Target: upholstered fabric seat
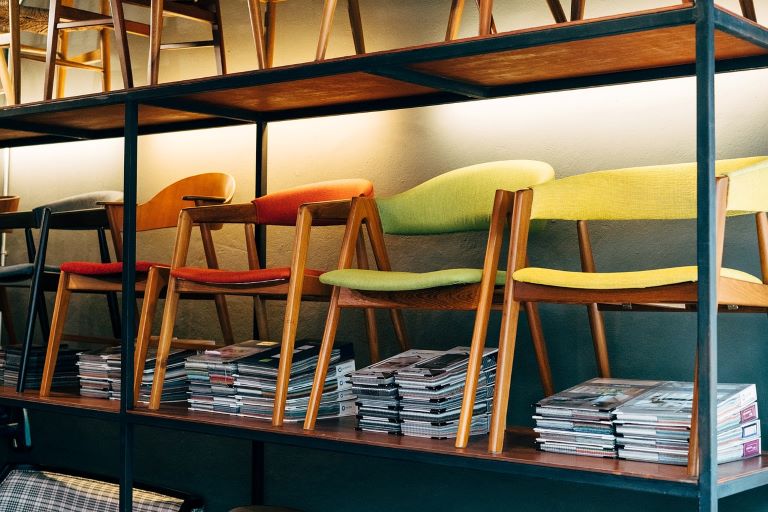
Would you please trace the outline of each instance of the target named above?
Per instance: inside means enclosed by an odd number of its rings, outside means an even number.
[[[515,281],[541,285],[580,289],[599,289],[603,290],[618,289],[647,288],[684,283],[693,283],[698,281],[697,266],[683,266],[667,268],[627,272],[598,272],[592,273],[567,271],[545,268],[529,267],[516,271],[513,275]],[[727,268],[721,268],[721,276],[737,280],[761,284],[760,279],[745,272]]]
[[[456,268],[422,273],[408,272],[385,272],[361,269],[353,269],[337,270],[325,273],[319,278],[323,284],[358,290],[377,291],[402,291],[419,290],[449,286],[481,283],[482,269],[462,268]],[[506,279],[506,272],[498,271],[495,280],[495,286],[503,286]]]
[[[276,281],[284,281],[290,279],[291,275],[291,271],[290,267],[281,267],[239,271],[232,271],[193,267],[183,267],[171,270],[171,275],[175,278],[193,282],[215,284],[238,284],[247,285],[257,283],[264,283]],[[304,269],[305,276],[319,277],[324,271],[312,269]]]
[[[0,267],[0,283],[10,283],[27,280],[34,274],[34,263],[20,263],[22,264],[17,264]],[[59,271],[58,267],[45,264],[44,271],[54,273]]]
[[[123,262],[100,263],[94,262],[74,261],[63,263],[60,267],[62,272],[66,272],[79,275],[94,275],[105,276],[117,274],[121,274],[123,269]],[[156,266],[160,267],[164,266],[168,267],[168,265],[145,261],[136,261],[135,269],[137,273],[147,273],[151,267]]]

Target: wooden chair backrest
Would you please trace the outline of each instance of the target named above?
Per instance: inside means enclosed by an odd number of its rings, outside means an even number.
[[[224,173],[206,173],[188,177],[178,181],[163,189],[148,201],[137,206],[136,230],[139,232],[157,229],[176,227],[180,210],[195,206],[195,201],[182,199],[189,196],[217,197],[222,199],[224,203],[230,202],[235,190],[235,180],[231,175]]]

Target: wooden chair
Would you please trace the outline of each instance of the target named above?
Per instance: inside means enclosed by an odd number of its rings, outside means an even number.
[[[601,309],[660,311],[695,311],[697,303],[697,267],[691,266],[624,272],[601,273],[596,271],[590,247],[586,222],[590,220],[610,221],[676,219],[696,218],[696,163],[689,163],[596,172],[573,176],[535,187],[532,191],[500,192],[497,202],[512,216],[510,252],[514,257],[508,263],[506,297],[489,447],[490,452],[502,451],[510,380],[518,314],[521,303],[542,302],[577,304],[600,304]],[[717,224],[718,242],[716,254],[720,277],[717,284],[717,299],[722,311],[754,311],[764,313],[768,310],[768,208],[768,156],[720,161],[716,163]],[[582,264],[581,272],[532,267],[526,264],[528,224],[530,219],[555,219],[577,221]],[[738,215],[756,211],[757,235],[763,280],[738,270],[721,267],[726,214]],[[689,470],[692,474],[697,470],[696,419],[694,414],[691,435]],[[593,334],[597,342],[605,344],[604,335],[595,332],[602,330],[602,317],[598,315],[593,319]],[[473,347],[475,358],[481,353],[482,344]],[[694,395],[694,411],[699,396]]]
[[[472,344],[482,343],[485,338],[490,309],[501,305],[501,286],[504,279],[478,269],[449,269],[432,272],[393,272],[384,243],[383,235],[431,235],[486,230],[499,228],[490,222],[493,196],[498,187],[524,188],[553,179],[554,172],[550,166],[542,162],[513,160],[487,163],[463,168],[443,174],[407,191],[389,198],[356,198],[353,202],[344,237],[338,269],[322,275],[319,282],[333,287],[330,305],[304,427],[309,430],[314,428],[340,315],[342,308],[402,308],[432,310],[463,310],[476,312]],[[544,341],[540,334],[537,311],[534,304],[527,304],[529,317],[542,383],[546,393],[552,392],[551,378]],[[351,269],[352,258],[364,225],[366,229],[378,270]],[[484,267],[490,268],[496,263],[486,258]]]
[[[330,289],[319,282],[318,276],[323,272],[306,267],[312,226],[344,225],[352,197],[370,197],[373,193],[373,185],[365,179],[322,182],[288,189],[257,198],[250,204],[204,207],[183,210],[180,217],[163,318],[149,408],[156,409],[160,406],[166,359],[170,349],[179,297],[183,295],[220,294],[253,296],[262,299],[286,298],[287,303],[283,326],[281,352],[272,422],[275,426],[282,424],[289,381],[293,350],[300,309],[302,300],[328,300]],[[233,223],[244,224],[249,269],[245,271],[215,270],[185,266],[191,230],[194,224],[205,224]],[[295,226],[295,239],[291,267],[260,268],[255,239],[255,225]],[[138,396],[148,345],[148,337],[139,335],[136,353],[135,396]],[[378,347],[374,317],[372,309],[366,316],[369,341],[374,350]],[[267,320],[261,301],[257,310],[257,320],[260,337],[267,338]],[[393,317],[401,348],[406,349],[401,318],[396,312]],[[358,255],[358,263],[365,268],[368,264],[363,248]]]
[[[108,224],[104,208],[96,205],[98,201],[120,199],[122,192],[105,191],[78,195],[53,202],[30,211],[0,214],[0,228],[4,231],[11,229],[23,230],[27,246],[28,262],[0,267],[0,306],[11,346],[19,344],[12,321],[12,313],[7,296],[7,288],[27,288],[29,292],[20,366],[17,387],[18,391],[24,391],[27,363],[34,336],[35,319],[39,320],[44,338],[48,337],[49,325],[43,292],[56,290],[60,269],[46,264],[46,254],[50,230],[91,230],[96,232],[102,261],[109,262],[109,254],[105,232]],[[119,333],[119,319],[116,296],[107,296],[114,331]],[[39,239],[36,247],[32,234],[32,230],[39,230]]]
[[[71,295],[75,293],[116,293],[122,291],[122,246],[123,202],[109,202],[105,204],[113,243],[118,261],[114,263],[68,262],[61,265],[61,272],[52,319],[40,396],[49,396],[58,353]],[[184,208],[204,204],[228,203],[236,190],[233,176],[222,173],[205,173],[182,179],[163,189],[147,202],[137,205],[136,212],[136,228],[138,232],[174,227],[180,211]],[[152,316],[144,311],[154,312],[154,307],[167,280],[170,268],[145,261],[136,261],[136,292],[144,295],[141,319],[138,329],[139,334],[151,330]],[[224,296],[216,296],[217,311],[225,341],[231,343],[232,335],[229,317]],[[207,263],[212,268],[216,268],[218,264],[212,241],[210,226],[201,226],[200,230]]]

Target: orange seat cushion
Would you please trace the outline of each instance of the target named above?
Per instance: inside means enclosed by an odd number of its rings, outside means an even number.
[[[64,263],[60,267],[62,272],[80,275],[112,275],[121,274],[123,269],[123,262],[106,263],[73,261]],[[155,266],[165,266],[160,264],[146,261],[138,261],[136,264],[136,273],[145,273],[149,271],[150,267]]]
[[[219,284],[247,284],[264,283],[274,281],[286,281],[290,278],[291,272],[290,267],[284,267],[239,271],[233,271],[193,267],[182,267],[171,271],[171,275],[179,279],[200,283]],[[319,270],[309,269],[305,269],[305,276],[318,277],[325,272]]]
[[[343,179],[315,183],[287,189],[262,196],[251,201],[255,206],[259,223],[266,225],[278,225],[291,226],[295,225],[299,207],[303,204],[315,202],[349,199],[360,196],[373,196],[373,185],[370,181],[362,179]]]

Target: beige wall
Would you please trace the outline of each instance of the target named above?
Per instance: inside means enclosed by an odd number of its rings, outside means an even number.
[[[393,194],[452,168],[495,159],[540,159],[552,164],[560,176],[596,169],[691,160],[695,158],[695,81],[690,78],[407,110],[273,123],[269,129],[268,184],[270,191],[323,179],[363,176],[372,180],[379,195]],[[235,201],[248,201],[254,193],[255,129],[250,126],[143,137],[139,149],[139,198],[144,201],[169,182],[190,174],[215,170],[233,173],[239,183]],[[12,149],[10,192],[21,195],[23,209],[64,196],[88,190],[122,188],[122,145],[120,140],[109,140]],[[721,75],[717,79],[718,157],[767,154],[768,99],[764,93],[768,70]],[[369,52],[442,39],[449,0],[360,1]],[[452,235],[437,242],[391,240],[391,251],[396,269],[429,269],[482,264],[483,234]],[[276,65],[282,65],[312,58],[322,2],[318,0],[288,0],[279,7]],[[232,71],[253,69],[255,61],[244,2],[224,0],[227,51]],[[425,314],[409,316],[415,335],[435,338],[444,344],[466,343],[470,325],[468,316]],[[200,49],[164,54],[160,80],[167,81],[213,73],[211,50]],[[544,0],[508,2],[498,0],[495,16],[501,31],[549,22]],[[105,308],[100,300],[75,299],[70,331],[106,333]],[[183,307],[179,331],[180,335],[219,336],[211,308]],[[52,238],[51,259],[95,258],[95,238],[81,236]],[[169,260],[173,231],[140,235],[139,258],[159,261]],[[341,230],[332,228],[319,238],[311,255],[314,266],[333,267]],[[225,264],[244,265],[241,231],[228,229],[216,235]],[[328,57],[350,54],[352,49],[344,2],[340,4]],[[588,1],[588,16],[675,3],[666,1]],[[270,228],[269,264],[287,265],[291,241],[291,230]],[[324,313],[323,306],[310,305],[302,323],[301,335],[320,335]],[[250,318],[247,302],[233,300],[237,337],[249,338]],[[146,41],[131,38],[137,84],[144,83]],[[70,92],[85,92],[99,87],[95,78],[84,72],[71,73]],[[23,96],[27,101],[37,97],[40,66],[32,62],[23,68],[29,77]],[[360,315],[350,313],[343,318],[343,338],[362,339]],[[190,23],[172,19],[167,40],[179,39]],[[24,258],[19,236],[9,241],[11,263]],[[472,35],[477,16],[469,1],[463,35]],[[279,330],[282,308],[278,303],[270,307],[272,332]],[[768,20],[768,0],[757,0],[758,15]],[[734,1],[722,3],[735,10],[738,4]],[[25,301],[18,294],[19,310]]]

